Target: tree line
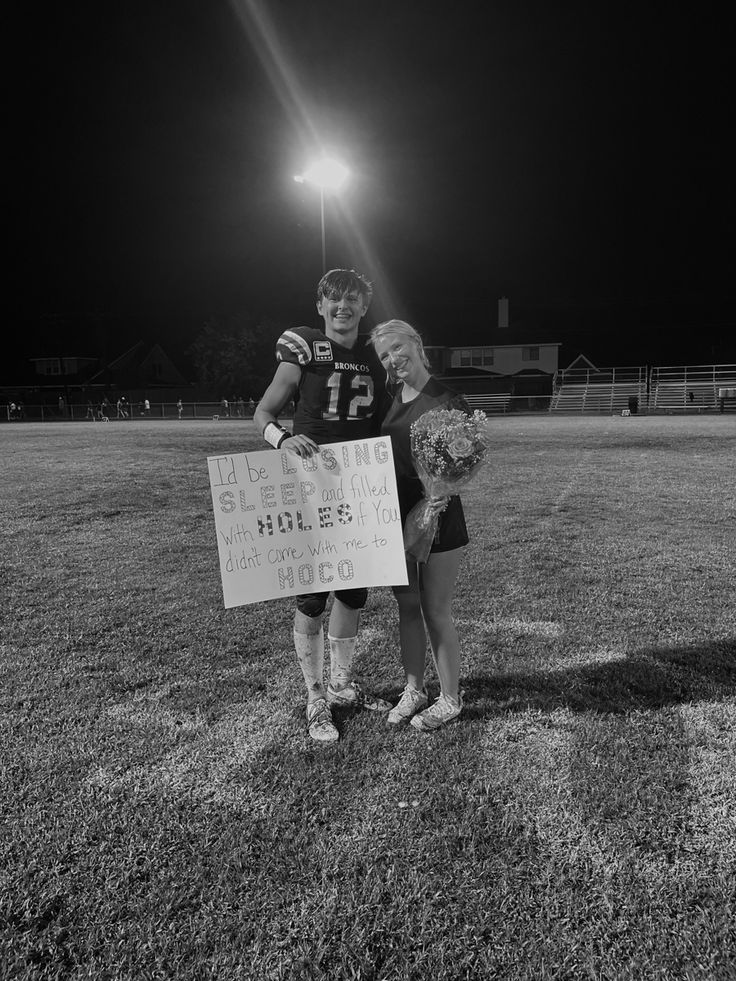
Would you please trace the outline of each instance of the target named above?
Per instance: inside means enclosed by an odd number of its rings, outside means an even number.
[[[269,322],[257,322],[248,316],[234,315],[209,319],[186,352],[188,358],[196,373],[198,383],[201,388],[219,397],[233,394],[258,399],[263,393],[273,374],[275,366],[275,344],[285,325]]]

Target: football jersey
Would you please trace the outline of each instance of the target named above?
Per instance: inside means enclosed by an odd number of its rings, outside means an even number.
[[[382,401],[386,373],[366,335],[359,334],[353,349],[346,348],[326,336],[323,331],[308,326],[287,329],[277,341],[276,360],[298,365],[301,370],[301,378],[295,399],[294,432],[308,435],[318,443],[362,438],[378,434],[378,427],[374,415]]]

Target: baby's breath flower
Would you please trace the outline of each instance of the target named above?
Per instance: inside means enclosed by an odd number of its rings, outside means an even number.
[[[423,415],[411,425],[411,444],[413,456],[420,474],[434,480],[462,483],[475,471],[486,451],[486,415],[476,409],[471,415],[458,409],[433,409]]]
[[[438,521],[439,511],[428,504],[428,499],[449,498],[472,479],[483,463],[487,448],[486,415],[477,409],[471,414],[458,409],[433,409],[425,413],[411,425],[410,434],[412,456],[425,493],[425,498],[412,508],[405,522],[404,537],[407,555],[420,562],[427,562]]]

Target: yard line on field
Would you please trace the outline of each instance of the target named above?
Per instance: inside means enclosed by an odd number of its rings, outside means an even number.
[[[508,633],[518,636],[536,636],[548,638],[557,638],[562,636],[565,628],[561,623],[545,620],[531,620],[519,615],[510,617],[490,618],[483,622],[484,631],[490,633]],[[455,622],[459,629],[465,627],[472,629],[477,628],[478,622],[483,617],[457,618]]]
[[[229,706],[223,717],[212,725],[197,716],[189,720],[163,707],[153,698],[142,705],[140,699],[128,705],[117,705],[106,713],[106,718],[135,732],[155,728],[171,734],[173,741],[183,733],[192,736],[186,742],[174,744],[169,752],[148,764],[137,765],[120,772],[111,767],[102,767],[92,772],[86,781],[89,785],[107,788],[181,792],[202,800],[244,805],[251,811],[266,814],[274,805],[273,798],[264,793],[255,791],[242,776],[249,762],[273,741],[274,734],[294,726],[289,712],[265,699],[251,699],[246,705]]]
[[[618,890],[633,875],[655,893],[659,887],[668,888],[682,877],[732,876],[736,857],[736,811],[733,788],[736,783],[736,704],[680,705],[667,720],[659,713],[644,712],[623,716],[582,716],[565,708],[546,713],[532,711],[488,722],[481,744],[485,765],[507,809],[510,822],[536,837],[548,874],[559,874],[561,869],[590,865],[593,888]],[[694,740],[689,749],[689,765],[677,773],[677,730]]]
[[[691,819],[693,843],[699,853],[704,853],[719,871],[732,876],[736,865],[736,759],[736,702],[697,703],[678,706],[678,712],[685,730],[691,742],[689,752],[690,785],[698,791],[691,802]]]
[[[536,835],[542,851],[553,864],[569,864],[582,850],[603,870],[611,857],[601,852],[582,816],[573,792],[574,781],[571,773],[574,714],[566,710],[557,710],[549,717],[556,722],[554,727],[542,724],[543,720],[530,713],[493,720],[487,724],[480,746],[488,768],[501,774],[505,803],[510,821],[516,820]]]

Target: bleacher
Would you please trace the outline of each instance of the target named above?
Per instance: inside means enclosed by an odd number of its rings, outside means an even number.
[[[736,365],[712,365],[691,367],[615,368],[598,370],[585,368],[561,370],[555,376],[550,411],[561,413],[620,413],[635,406],[638,412],[660,413],[734,411],[734,400],[721,398],[721,393],[736,388]]]
[[[634,400],[637,409],[645,407],[647,396],[647,376],[646,367],[636,368],[614,368],[597,371],[589,369],[570,369],[558,372],[555,377],[550,411],[561,413],[619,413],[630,409]]]
[[[736,387],[736,366],[730,365],[723,366],[669,367],[656,367],[652,369],[650,383],[650,411],[665,413],[719,411],[722,407],[719,398],[719,390]]]
[[[554,388],[550,407],[550,411],[563,412],[583,412],[585,407],[585,399],[588,386],[584,383],[567,383]]]
[[[506,413],[510,408],[512,396],[508,393],[497,393],[495,394],[485,394],[465,395],[463,396],[472,409],[478,409],[488,413]]]

